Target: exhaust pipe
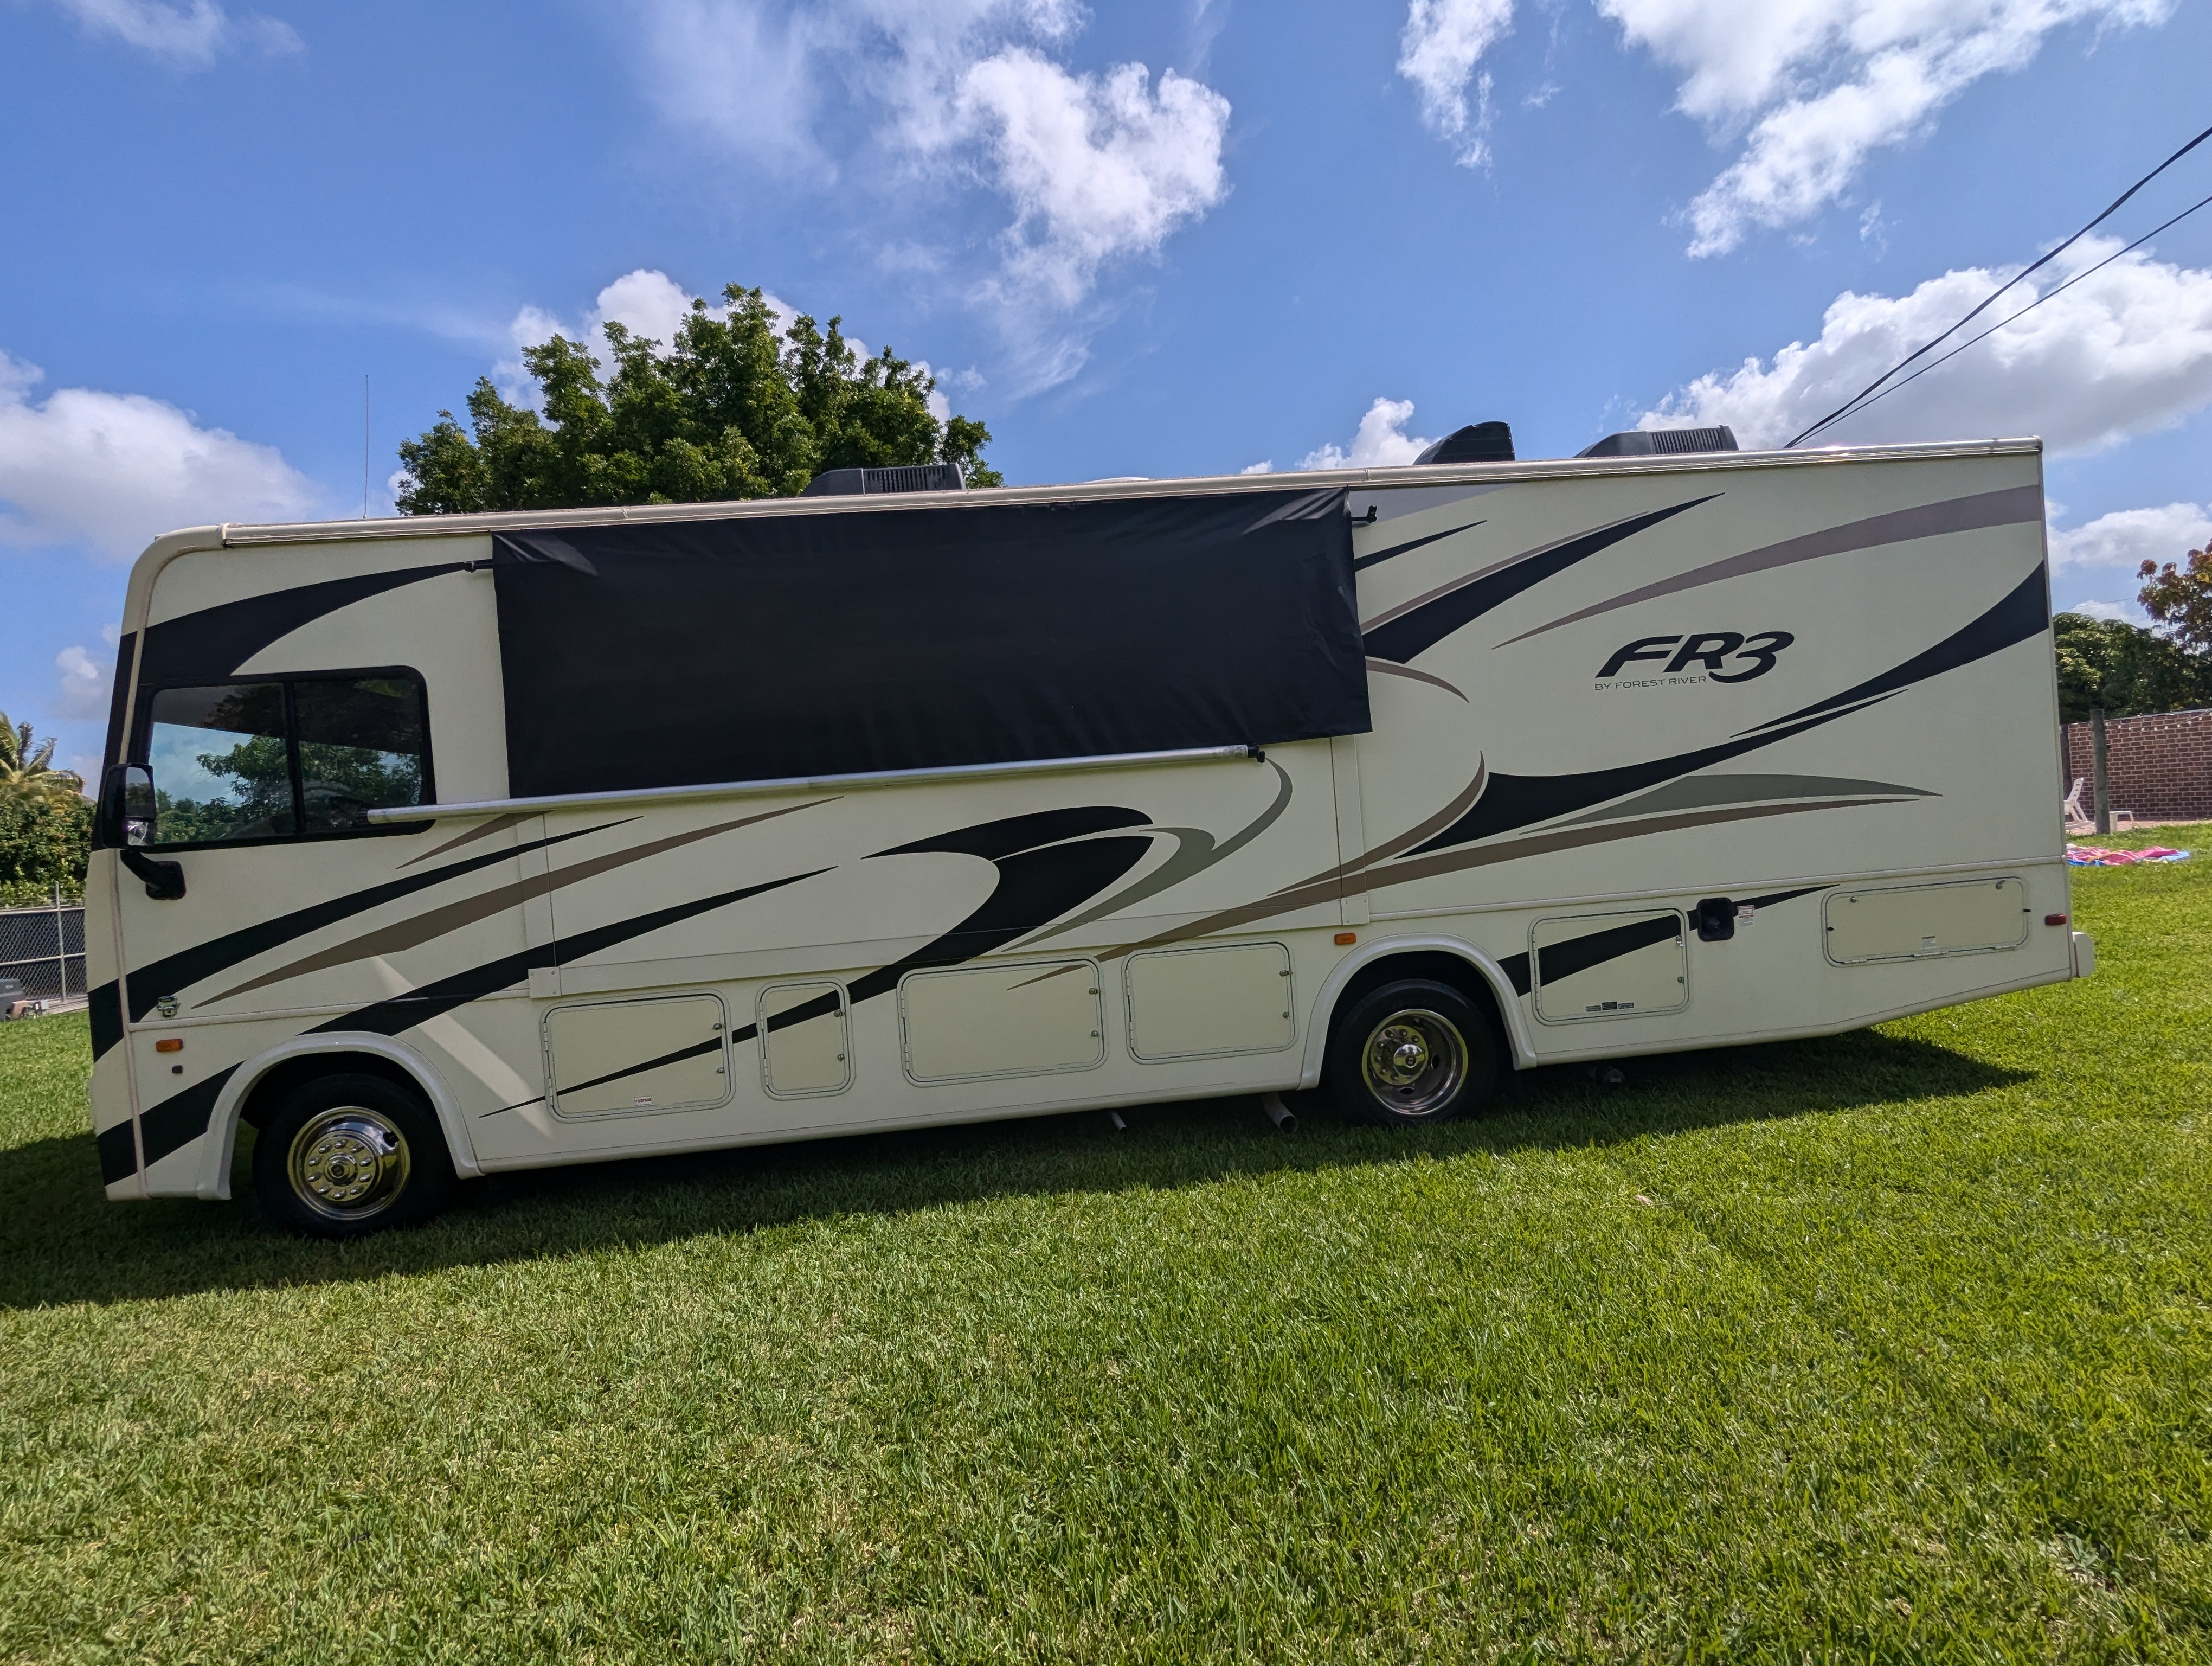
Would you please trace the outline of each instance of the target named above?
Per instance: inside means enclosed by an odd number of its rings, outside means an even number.
[[[1271,1092],[1262,1095],[1261,1104],[1267,1116],[1278,1130],[1285,1134],[1295,1134],[1297,1125],[1297,1116],[1288,1109],[1279,1094]]]

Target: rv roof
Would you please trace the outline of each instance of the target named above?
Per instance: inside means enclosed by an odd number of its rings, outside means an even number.
[[[1002,488],[985,492],[943,491],[436,515],[301,523],[225,524],[217,530],[222,544],[233,545],[371,538],[441,536],[506,529],[800,514],[868,514],[934,506],[953,510],[985,504],[1280,490],[1285,484],[1347,490],[1357,499],[1362,492],[1454,484],[1617,474],[1817,466],[1869,460],[2039,453],[2042,441],[2035,437],[1778,451],[1525,460],[1509,463],[1441,465],[1152,479],[1108,479],[1079,483]]]

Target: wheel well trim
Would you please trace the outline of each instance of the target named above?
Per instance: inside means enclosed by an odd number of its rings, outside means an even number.
[[[1429,933],[1378,939],[1362,943],[1357,951],[1340,959],[1322,982],[1312,1005],[1313,1020],[1308,1027],[1299,1085],[1309,1089],[1317,1085],[1325,1061],[1329,1032],[1338,1001],[1354,976],[1379,961],[1411,953],[1445,953],[1462,960],[1482,977],[1491,991],[1504,1028],[1512,1066],[1516,1069],[1528,1067],[1537,1061],[1517,994],[1497,959],[1463,940],[1438,933]]]
[[[477,1177],[482,1172],[464,1117],[442,1078],[418,1053],[386,1036],[367,1032],[330,1031],[289,1038],[250,1057],[240,1065],[216,1103],[204,1137],[196,1195],[204,1201],[228,1201],[231,1195],[230,1177],[242,1109],[258,1085],[276,1067],[298,1059],[322,1055],[371,1054],[399,1067],[422,1090],[436,1116],[457,1177]]]

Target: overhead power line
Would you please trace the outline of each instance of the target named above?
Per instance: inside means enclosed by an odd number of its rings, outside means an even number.
[[[2207,196],[2130,244],[2039,296],[2035,301],[1958,345],[1926,365],[1851,406],[1848,414],[1855,415],[1926,374],[2112,263],[2212,203],[2212,196]]]
[[[1969,324],[2008,292],[2065,252],[2112,216],[2154,179],[2212,136],[2212,127],[2206,128],[2132,185],[2102,211],[2062,243],[2054,247],[1999,287],[1958,321],[1915,350],[1848,400],[1788,441],[1784,448],[1792,448],[1860,409],[1902,372]]]

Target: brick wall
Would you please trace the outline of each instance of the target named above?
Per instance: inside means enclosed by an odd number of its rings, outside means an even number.
[[[2106,720],[2109,800],[2115,809],[2130,810],[2142,818],[2166,820],[2212,818],[2212,708]],[[2094,813],[2090,724],[2083,721],[2063,726],[2064,778],[2061,786],[2062,795],[2076,776],[2086,781],[2081,800],[2086,815]]]

